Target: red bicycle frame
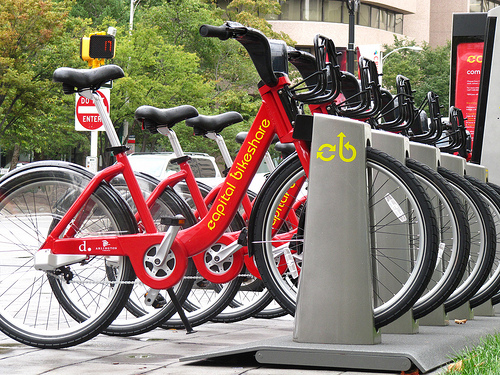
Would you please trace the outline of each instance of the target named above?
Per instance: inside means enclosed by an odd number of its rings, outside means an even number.
[[[146,202],[124,151],[116,153],[117,163],[103,170],[96,175],[50,234],[41,249],[49,250],[54,254],[73,254],[91,256],[97,255],[112,256],[128,256],[139,280],[153,289],[167,289],[178,283],[183,276],[187,266],[187,259],[202,252],[220,239],[231,222],[275,134],[285,143],[294,143],[307,176],[310,155],[308,146],[304,141],[293,139],[293,129],[279,96],[284,86],[290,84],[288,77],[282,76],[275,87],[263,86],[259,89],[262,99],[262,105],[236,158],[211,208],[198,223],[179,232],[170,248],[176,259],[175,269],[166,278],[158,278],[149,274],[144,267],[144,260],[147,250],[161,243],[165,235],[157,231]],[[66,228],[76,226],[78,214],[93,193],[103,181],[110,181],[119,174],[123,175],[137,209],[137,217],[144,229],[143,233],[107,236],[76,238],[69,237],[70,231],[63,235]],[[147,202],[153,202],[162,191],[158,186],[151,195]],[[189,181],[189,176],[183,176]]]

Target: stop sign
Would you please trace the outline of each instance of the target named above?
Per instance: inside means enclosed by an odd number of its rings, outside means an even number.
[[[76,93],[75,121],[75,130],[103,130],[105,129],[100,129],[103,125],[102,121],[92,100],[86,98]],[[108,113],[109,113],[110,109],[109,102],[109,89],[101,89],[96,92],[102,97],[103,101]]]

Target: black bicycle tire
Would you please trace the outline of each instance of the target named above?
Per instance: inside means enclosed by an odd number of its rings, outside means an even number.
[[[136,278],[128,258],[123,256],[123,267],[121,280],[126,283],[118,283],[116,292],[98,318],[87,319],[80,329],[76,329],[58,334],[45,335],[17,326],[2,315],[0,317],[0,328],[5,334],[18,341],[28,345],[43,348],[62,348],[76,345],[84,342],[94,337],[110,324],[120,312],[127,300],[132,286],[131,282]],[[36,185],[49,180],[52,184],[56,181],[81,188],[87,185],[92,175],[82,168],[69,163],[57,162],[39,162],[18,170],[1,179],[2,201],[0,206],[4,207],[16,191],[21,188],[27,188],[28,184]],[[127,206],[119,196],[105,184],[101,184],[94,195],[104,206],[110,208],[109,211],[121,232],[128,233],[135,233],[137,228],[133,216]],[[63,212],[57,211],[58,216]]]
[[[416,178],[403,164],[383,152],[367,147],[367,161],[381,165],[395,172],[407,186],[411,186],[410,192],[415,195],[421,210],[425,213],[422,217],[430,221],[424,224],[426,232],[426,251],[422,254],[421,263],[418,267],[419,270],[408,286],[407,292],[397,300],[393,300],[390,305],[374,311],[374,322],[377,329],[395,320],[411,308],[421,295],[430,279],[437,256],[437,231],[435,217],[429,200]],[[262,244],[265,240],[262,235],[266,215],[274,215],[274,212],[268,212],[268,208],[274,198],[275,192],[292,173],[302,167],[297,156],[288,158],[272,173],[255,202],[249,226],[249,242],[264,281],[278,303],[292,315],[295,310],[295,303],[282,295],[280,289],[274,285],[273,277],[269,276],[264,251]]]
[[[423,294],[415,304],[412,309],[414,319],[418,319],[423,317],[431,312],[446,301],[458,285],[465,271],[470,250],[470,238],[469,227],[465,212],[461,204],[457,195],[445,178],[440,175],[437,171],[418,161],[410,158],[406,158],[406,166],[417,176],[421,177],[425,183],[430,185],[435,189],[435,193],[440,195],[435,198],[438,202],[434,202],[434,197],[431,201],[440,205],[443,211],[442,205],[448,207],[446,213],[450,218],[445,222],[441,224],[445,227],[455,225],[455,230],[452,229],[456,247],[449,253],[448,262],[448,266],[442,275],[438,272],[437,277],[442,276],[439,280],[436,280],[436,286]],[[438,218],[438,227],[442,221]]]
[[[491,301],[493,305],[500,303],[500,290],[499,290],[492,296]],[[499,194],[500,194],[500,186],[495,183],[490,182],[486,183],[492,188]]]
[[[485,182],[470,176],[466,175],[464,176],[480,193],[485,199],[492,214],[493,221],[495,225],[496,241],[492,244],[495,248],[495,255],[492,268],[489,273],[490,277],[487,278],[481,287],[473,296],[470,300],[470,307],[474,308],[484,303],[493,297],[500,287],[500,249],[497,245],[500,234],[497,225],[500,218],[500,195],[490,186]]]
[[[478,218],[481,231],[480,235],[484,237],[478,253],[478,261],[472,271],[463,283],[459,285],[455,291],[448,297],[444,304],[445,311],[449,312],[468,302],[480,288],[488,276],[492,266],[495,254],[494,244],[496,241],[496,235],[493,220],[484,200],[468,180],[454,172],[442,167],[438,167],[438,172],[456,189],[459,195],[464,195],[474,207],[479,216]],[[471,229],[471,247],[474,242],[473,234]]]

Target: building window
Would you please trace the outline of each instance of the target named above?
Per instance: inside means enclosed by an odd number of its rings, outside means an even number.
[[[486,12],[496,7],[500,6],[500,1],[476,0],[470,0],[469,11],[472,12]]]
[[[370,26],[376,28],[380,28],[380,9],[375,7],[371,7],[371,19]]]
[[[300,1],[287,1],[281,4],[281,8],[282,12],[279,18],[279,19],[286,20],[300,20],[301,18],[300,5],[301,7]]]
[[[349,23],[349,13],[347,5],[347,0],[288,0],[281,2],[282,12],[278,18],[280,20],[301,21],[319,21],[339,23]],[[375,6],[361,3],[356,18],[357,25],[383,29],[388,31],[402,34],[403,30],[403,14],[395,12]],[[473,1],[489,3],[488,1],[480,0],[470,0]],[[276,17],[270,17],[267,19],[276,19]]]
[[[314,21],[322,21],[322,0],[302,0],[301,15],[301,20]]]
[[[323,21],[328,22],[341,23],[342,21],[342,5],[343,5],[341,1],[333,0],[325,0],[323,4]]]
[[[401,14],[395,14],[395,33],[403,34],[403,15]]]
[[[359,8],[358,15],[358,25],[363,26],[370,26],[370,10],[371,12],[370,6],[363,4],[361,4]]]

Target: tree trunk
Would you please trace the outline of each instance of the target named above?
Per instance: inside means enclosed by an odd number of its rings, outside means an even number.
[[[15,169],[18,163],[20,154],[20,148],[19,144],[15,144],[14,147],[13,155],[11,160],[9,172],[10,171],[14,169]]]

